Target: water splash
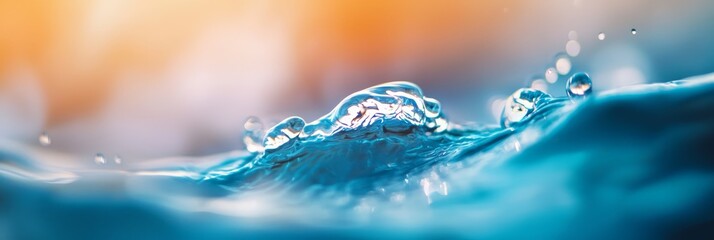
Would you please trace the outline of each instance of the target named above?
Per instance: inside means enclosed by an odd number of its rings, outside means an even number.
[[[260,146],[248,151],[184,160],[171,158],[162,165],[135,165],[130,161],[119,170],[96,166],[67,175],[60,171],[37,170],[31,162],[42,157],[20,158],[0,151],[0,176],[14,180],[1,182],[0,190],[13,214],[24,216],[32,204],[42,204],[44,210],[72,209],[71,214],[83,215],[98,212],[125,223],[136,220],[136,214],[149,214],[157,222],[174,225],[150,224],[152,231],[189,233],[190,239],[214,231],[227,236],[242,234],[292,234],[278,223],[298,223],[319,238],[334,233],[342,237],[364,231],[366,236],[405,237],[404,230],[420,229],[417,234],[461,231],[466,238],[550,237],[556,236],[577,236],[582,232],[571,229],[600,223],[598,234],[644,233],[658,235],[663,228],[610,228],[633,216],[671,224],[670,212],[658,209],[685,209],[681,203],[698,202],[709,195],[676,194],[677,200],[647,205],[637,204],[672,197],[672,192],[710,192],[712,178],[706,174],[692,175],[713,169],[703,151],[714,130],[708,110],[713,104],[714,75],[706,81],[686,81],[638,86],[595,94],[581,87],[570,90],[586,74],[576,73],[568,81],[566,91],[591,97],[589,101],[579,104],[533,89],[519,89],[507,99],[502,114],[502,127],[453,123],[445,119],[438,101],[425,97],[415,85],[402,82],[380,85],[349,96],[330,113],[309,124],[293,116],[265,131],[257,118],[249,119],[244,126],[249,139]],[[624,206],[620,198],[647,211],[612,217],[611,208]],[[208,216],[199,222],[177,223],[166,220],[195,213]],[[33,181],[52,182],[58,179],[67,184],[62,188],[44,188]],[[534,229],[546,229],[541,232],[522,231],[524,219],[536,219]],[[670,144],[685,134],[697,134],[689,144]],[[129,196],[106,192],[107,183]],[[709,211],[706,200],[692,209]],[[66,216],[67,212],[46,211],[51,216]],[[94,156],[97,163],[106,161],[102,152]],[[21,193],[5,194],[15,189],[29,190]],[[71,237],[76,231],[56,231]],[[662,177],[662,171],[681,171]],[[129,207],[108,207],[107,202]],[[66,191],[93,194],[61,194]],[[54,221],[62,230],[64,221]],[[681,112],[672,115],[662,109]],[[692,116],[682,125],[683,116]],[[652,218],[652,211],[663,217]],[[641,118],[652,119],[643,125]],[[109,178],[97,181],[97,175]],[[647,143],[645,148],[635,143]]]
[[[310,137],[321,137],[333,135],[342,132],[351,132],[355,130],[366,130],[366,132],[405,132],[417,129],[439,132],[444,131],[449,124],[441,117],[441,107],[439,101],[424,96],[420,88],[413,83],[405,82],[392,82],[375,86],[355,93],[345,98],[328,114],[306,125],[304,131],[300,136],[301,138]]]

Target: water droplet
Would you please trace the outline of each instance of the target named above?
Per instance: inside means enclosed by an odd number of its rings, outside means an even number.
[[[260,119],[251,115],[244,124],[243,141],[248,151],[253,153],[260,152],[264,151],[262,143],[264,132],[264,126]]]
[[[574,57],[578,56],[581,50],[581,47],[578,41],[574,40],[569,40],[566,44],[566,52],[569,56]]]
[[[511,96],[507,98],[501,116],[500,122],[502,127],[511,127],[527,118],[531,114],[536,111],[541,99],[550,98],[550,95],[542,91],[528,88],[521,88],[514,92]]]
[[[547,82],[552,84],[556,82],[558,79],[558,74],[556,69],[554,68],[548,68],[545,73],[545,78]]]
[[[582,98],[588,95],[592,92],[592,81],[587,73],[580,72],[572,75],[569,79],[566,84],[566,92],[570,99]]]
[[[46,132],[43,132],[38,138],[39,143],[43,146],[49,146],[51,144],[51,140],[49,136]]]
[[[98,164],[105,164],[106,161],[104,155],[101,153],[97,153],[94,158],[95,163]]]
[[[571,40],[577,40],[578,36],[577,32],[573,30],[571,30],[568,34],[568,39]]]
[[[631,29],[631,34],[634,35],[638,34],[637,33],[637,30],[634,28]]]
[[[284,145],[299,136],[305,126],[305,121],[301,118],[296,116],[292,116],[287,118],[268,130],[266,135],[263,141],[263,146],[265,150],[273,150],[278,148]]]
[[[560,75],[565,75],[569,73],[572,68],[572,64],[569,58],[566,54],[560,54],[556,55],[555,67],[557,71]]]
[[[606,34],[602,32],[598,34],[597,37],[599,40],[605,40],[606,36]]]
[[[114,161],[116,164],[120,164],[122,163],[122,159],[119,155],[115,155],[114,157]]]

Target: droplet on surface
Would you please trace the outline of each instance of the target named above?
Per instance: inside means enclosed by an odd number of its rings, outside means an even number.
[[[550,95],[542,91],[529,88],[521,88],[514,92],[511,96],[507,98],[501,116],[500,122],[502,127],[510,127],[524,120],[531,114],[536,111],[539,105],[539,101],[546,98],[550,98]]]
[[[598,34],[597,37],[599,40],[605,40],[606,36],[606,34],[602,32]]]
[[[254,116],[249,117],[244,124],[243,141],[248,151],[253,153],[260,152],[264,151],[262,143],[264,132],[264,126],[261,120]]]
[[[51,140],[49,136],[46,132],[43,132],[38,138],[39,143],[43,146],[49,146],[51,144]]]
[[[552,84],[556,82],[558,79],[558,74],[556,69],[554,68],[548,68],[545,73],[545,78],[547,82]]]
[[[637,30],[634,28],[631,29],[631,34],[634,35],[638,34],[637,33]]]
[[[299,136],[306,124],[302,118],[296,116],[292,116],[287,118],[268,130],[266,135],[263,141],[263,146],[265,150],[271,150],[276,149],[284,145]]]
[[[94,160],[96,164],[105,164],[106,161],[104,155],[101,153],[97,153],[95,156]]]
[[[116,164],[120,164],[122,163],[122,159],[119,155],[115,155],[114,157],[114,161]]]
[[[556,69],[559,75],[565,75],[570,72],[572,68],[572,64],[569,58],[566,54],[558,54],[556,57],[555,66]]]
[[[581,98],[589,95],[592,91],[592,83],[591,79],[587,73],[580,72],[572,75],[566,83],[566,92],[569,98],[572,99]]]

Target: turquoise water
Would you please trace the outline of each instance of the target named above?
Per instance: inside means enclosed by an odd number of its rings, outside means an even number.
[[[267,129],[257,117],[246,120],[244,138],[247,149],[207,157],[154,159],[116,169],[107,165],[113,161],[118,167],[122,159],[96,156],[97,166],[64,165],[57,163],[77,157],[52,153],[38,153],[35,149],[9,142],[0,143],[0,227],[0,239],[180,239],[258,237],[285,238],[480,238],[665,238],[713,235],[708,227],[714,224],[714,209],[710,206],[714,188],[714,74],[672,82],[631,86],[604,92],[592,92],[593,82],[586,73],[577,73],[566,83],[567,98],[556,98],[536,89],[519,89],[506,99],[500,126],[450,122],[439,101],[425,96],[421,88],[409,82],[386,83],[351,94],[326,115],[309,123],[295,115]]]

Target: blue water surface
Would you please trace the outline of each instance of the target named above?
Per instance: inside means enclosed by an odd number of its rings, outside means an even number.
[[[383,238],[387,239],[456,238],[524,238],[533,239],[668,238],[713,236],[714,208],[711,204],[714,194],[714,74],[672,82],[631,86],[604,92],[592,92],[590,79],[579,75],[566,90],[571,98],[556,98],[534,89],[520,89],[507,99],[500,126],[450,122],[437,99],[426,97],[418,86],[408,82],[385,83],[348,96],[326,115],[310,123],[295,115],[268,129],[255,117],[245,123],[244,141],[247,149],[207,157],[154,159],[117,168],[64,164],[77,157],[54,153],[7,141],[0,143],[0,229],[0,239],[195,239],[218,238]]]

